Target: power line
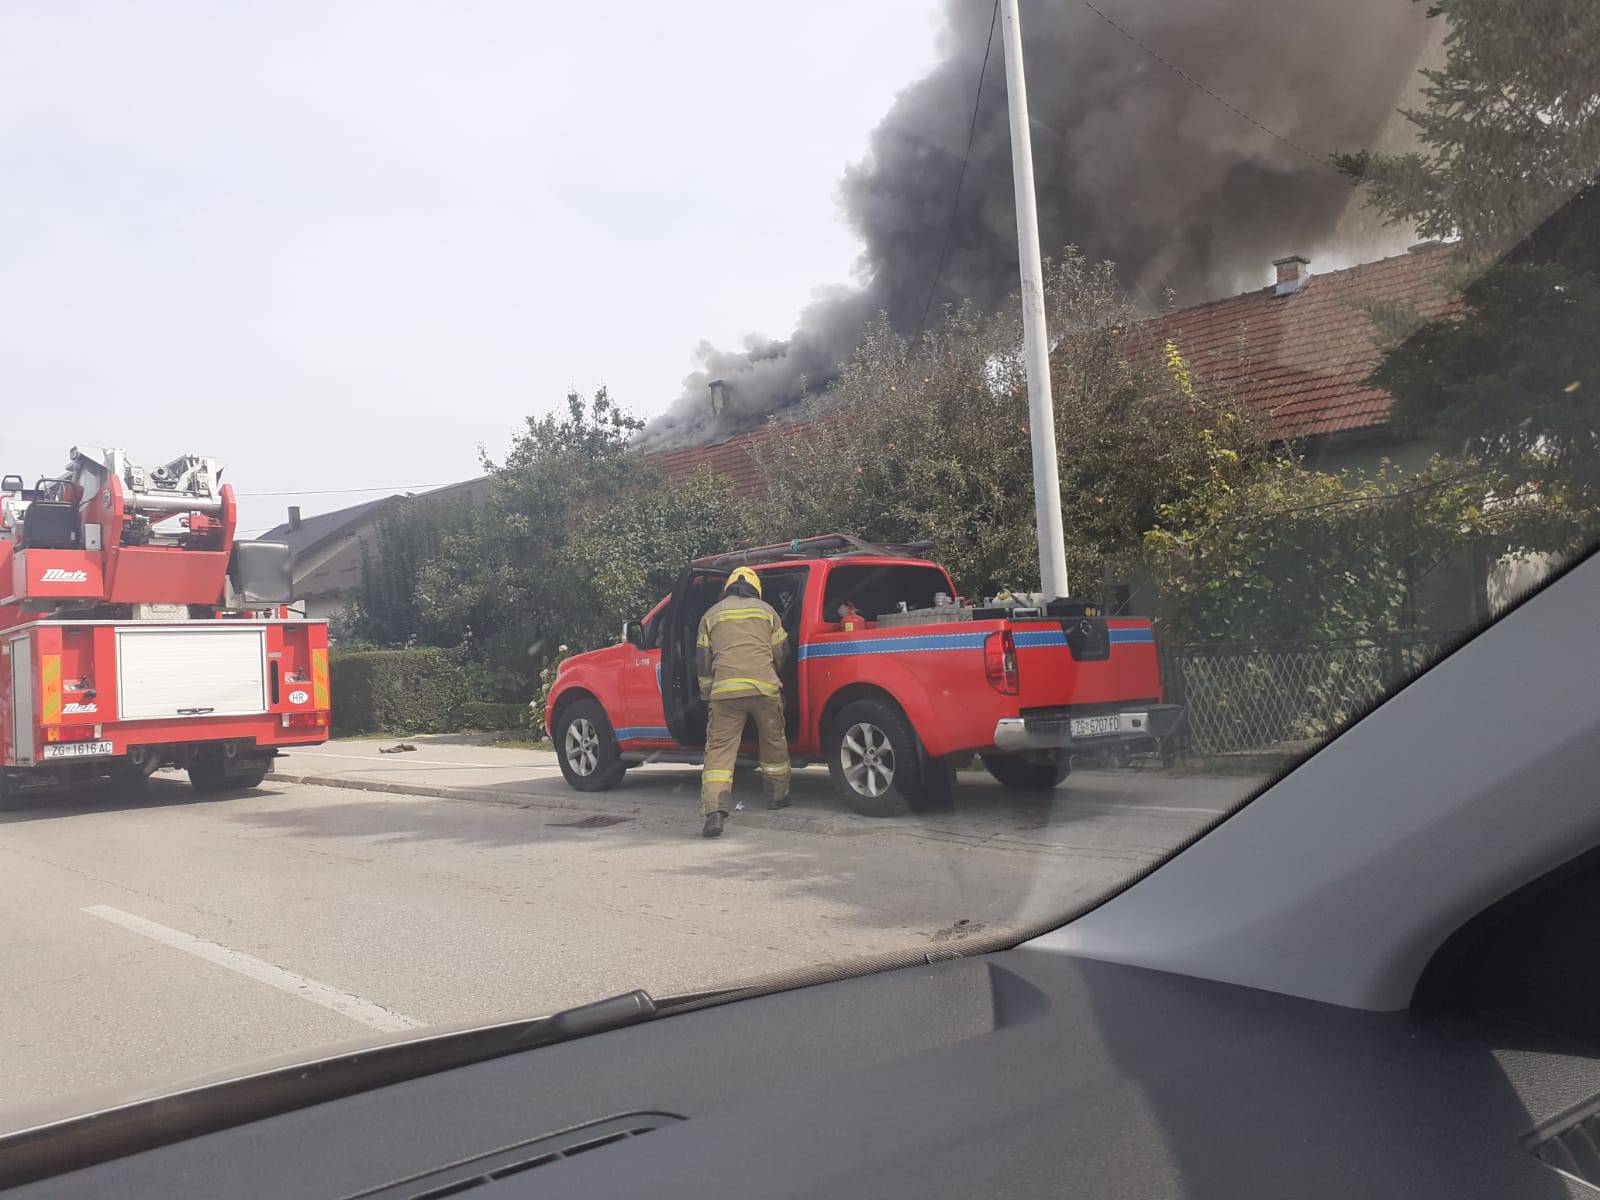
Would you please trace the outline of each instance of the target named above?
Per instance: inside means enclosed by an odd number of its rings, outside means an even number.
[[[259,492],[240,492],[235,495],[240,498],[253,498],[274,497],[387,492],[397,493],[402,492],[434,489],[449,486],[449,484],[426,484],[422,485],[399,485],[372,487],[289,491]]]
[[[995,0],[983,58],[978,77],[969,129],[950,214],[937,267],[928,292],[913,345],[920,341],[937,287],[945,265],[958,214],[962,187],[969,162],[979,115],[982,89],[998,17],[999,0]]]
[[[1344,177],[1327,159],[1314,153],[1288,137],[1274,130],[1221,96],[1144,42],[1089,0],[1078,0],[1082,5],[1146,53],[1210,98],[1253,126],[1317,164]]]

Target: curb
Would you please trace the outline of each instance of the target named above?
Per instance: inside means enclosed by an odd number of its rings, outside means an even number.
[[[442,785],[423,785],[271,771],[266,777],[267,781],[437,799],[473,801],[526,809],[534,808],[616,815],[677,817],[692,823],[698,835],[698,798],[682,807],[637,803],[629,805],[618,793],[607,793],[611,800],[591,799],[582,793],[561,795]],[[835,816],[807,816],[787,811],[771,812],[762,808],[747,808],[730,817],[731,825],[848,837],[903,831],[899,826],[875,820]]]

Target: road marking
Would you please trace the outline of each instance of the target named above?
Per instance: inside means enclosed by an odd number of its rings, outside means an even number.
[[[420,1027],[423,1022],[394,1012],[384,1007],[236,950],[157,923],[106,905],[82,907],[81,912],[98,917],[290,994],[332,1010],[354,1021],[385,1032],[398,1032]]]

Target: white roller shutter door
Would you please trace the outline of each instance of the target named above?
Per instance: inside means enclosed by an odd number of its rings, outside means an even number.
[[[265,661],[265,629],[228,627],[190,628],[117,629],[118,717],[122,720],[198,716],[246,715],[266,712]]]

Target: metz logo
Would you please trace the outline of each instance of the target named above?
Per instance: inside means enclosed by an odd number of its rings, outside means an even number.
[[[57,568],[50,568],[45,570],[40,579],[40,583],[82,583],[88,581],[88,572],[82,569],[72,570]]]
[[[63,714],[93,714],[98,712],[97,703],[89,703],[71,702],[63,705]]]

